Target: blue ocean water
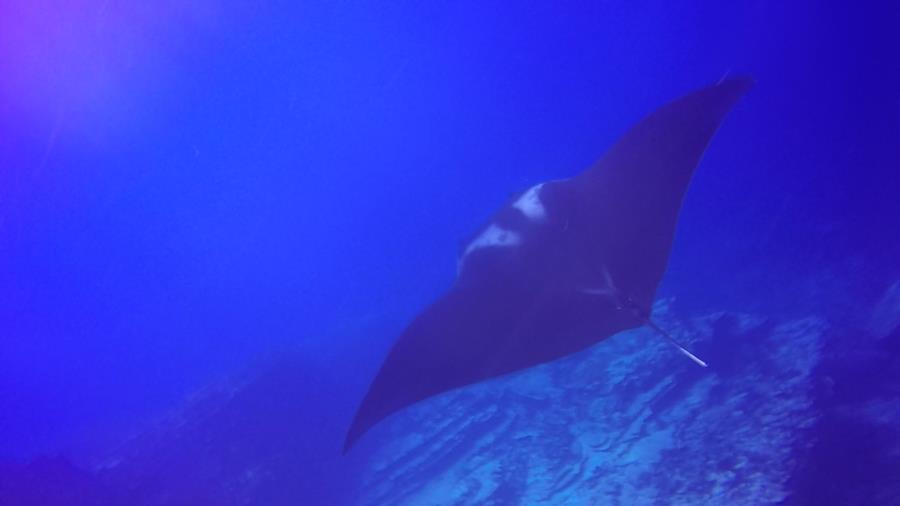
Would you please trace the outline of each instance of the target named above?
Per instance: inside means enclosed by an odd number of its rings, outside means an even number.
[[[900,174],[900,67],[895,62],[895,13],[880,3],[824,5],[820,2],[574,2],[513,5],[499,2],[271,2],[252,5],[166,1],[143,5],[96,1],[14,1],[0,6],[0,433],[0,504],[260,504],[628,504],[900,504]],[[591,165],[628,127],[663,103],[730,75],[752,74],[757,83],[726,119],[701,162],[687,196],[654,314],[712,364],[702,371],[645,330],[618,335],[579,355],[427,401],[377,427],[346,457],[339,452],[349,420],[390,345],[407,323],[453,282],[459,246],[512,194],[541,181],[568,177]]]

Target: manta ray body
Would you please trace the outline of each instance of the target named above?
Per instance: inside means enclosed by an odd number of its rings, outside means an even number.
[[[691,93],[658,109],[630,129],[594,166],[569,179],[540,183],[513,197],[462,249],[457,264],[458,276],[453,286],[413,320],[393,345],[358,409],[345,439],[345,453],[370,427],[403,408],[443,392],[561,358],[584,349],[619,332],[644,325],[649,325],[701,366],[706,364],[674,341],[650,319],[651,306],[668,261],[682,201],[698,162],[726,114],[753,83],[749,78],[733,78]]]

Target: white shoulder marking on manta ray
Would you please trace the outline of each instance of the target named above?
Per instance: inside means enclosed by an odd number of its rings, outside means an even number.
[[[475,238],[472,242],[468,244],[458,262],[457,269],[458,273],[460,272],[467,256],[474,251],[482,248],[491,247],[511,247],[520,244],[521,238],[518,233],[504,229],[494,224],[490,224],[484,231]]]
[[[464,251],[463,258],[472,252],[478,249],[488,247],[506,247],[518,245],[521,239],[518,233],[504,229],[492,223],[468,245]]]
[[[542,183],[532,187],[522,194],[512,205],[515,208],[522,212],[524,216],[532,220],[543,220],[546,216],[546,210],[541,201],[539,193],[544,183]]]

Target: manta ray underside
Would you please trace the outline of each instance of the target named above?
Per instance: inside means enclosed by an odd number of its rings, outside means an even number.
[[[356,413],[345,439],[345,453],[370,427],[403,408],[446,391],[550,361],[584,349],[623,330],[649,325],[671,341],[649,318],[652,303],[667,264],[682,200],[699,160],[725,115],[753,83],[750,78],[733,78],[689,94],[658,109],[634,126],[592,167],[569,179],[541,183],[514,197],[463,249],[458,262],[458,276],[452,288],[415,318],[395,342]],[[705,364],[672,341],[680,350],[700,365]]]

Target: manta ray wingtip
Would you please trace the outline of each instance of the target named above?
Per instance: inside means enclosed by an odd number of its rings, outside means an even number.
[[[714,87],[732,87],[737,89],[742,94],[744,93],[754,86],[757,82],[754,76],[750,74],[740,74],[738,75],[729,77],[727,76],[716,83]]]

